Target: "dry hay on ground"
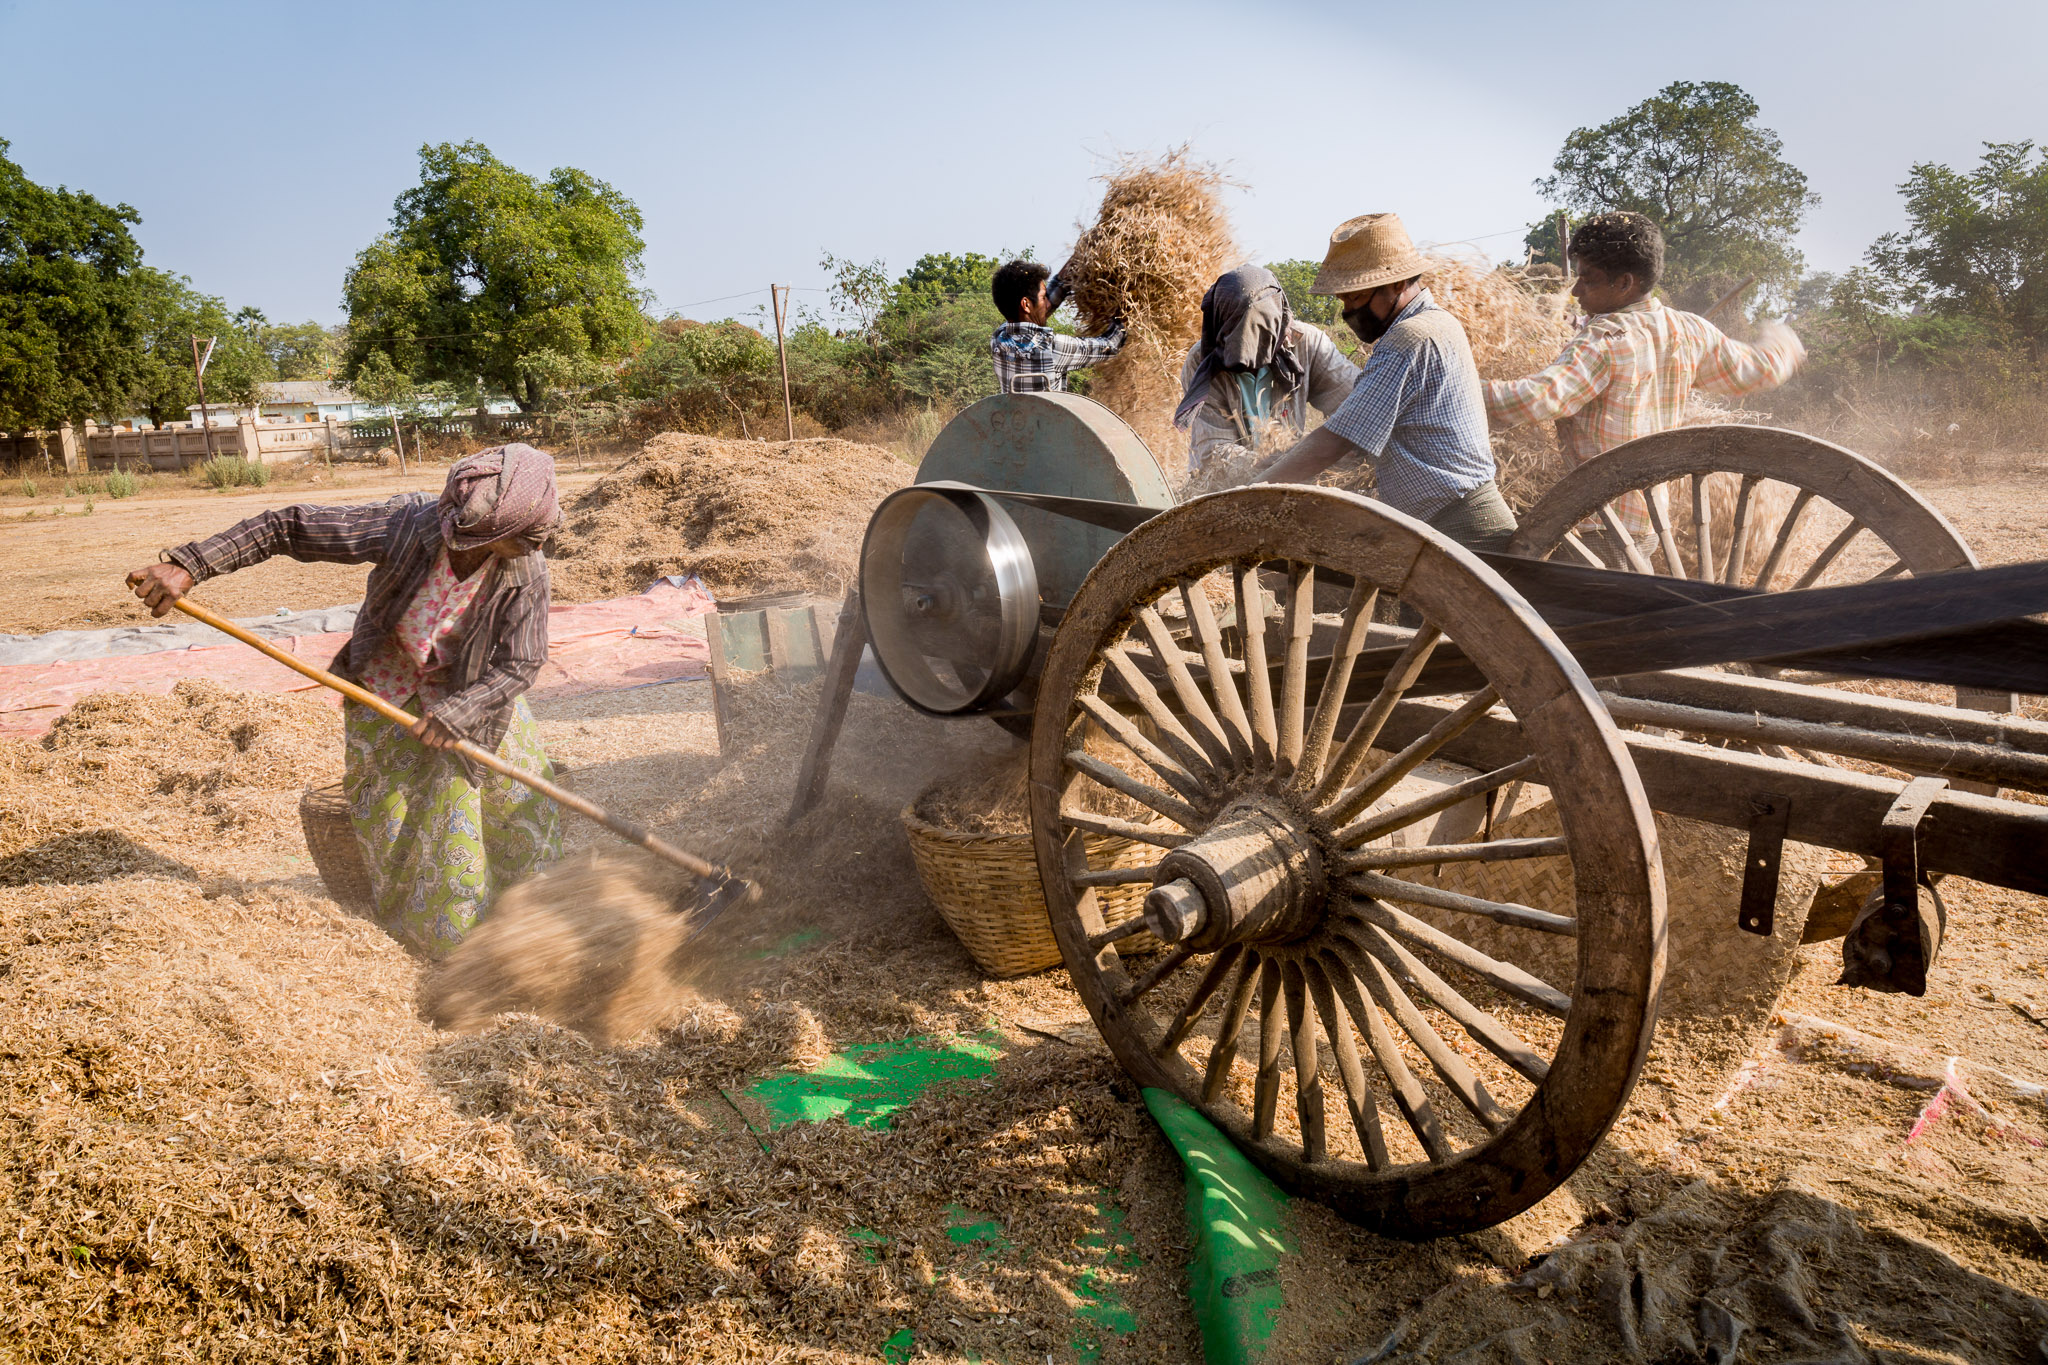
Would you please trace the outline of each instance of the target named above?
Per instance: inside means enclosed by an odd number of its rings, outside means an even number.
[[[1183,471],[1186,440],[1175,431],[1171,416],[1181,397],[1179,378],[1183,358],[1201,335],[1201,299],[1212,283],[1240,259],[1217,192],[1229,183],[1216,168],[1192,161],[1185,146],[1151,163],[1127,159],[1103,179],[1107,186],[1096,220],[1079,235],[1065,273],[1085,332],[1098,335],[1114,317],[1123,319],[1129,336],[1119,356],[1095,369],[1087,391],[1130,425],[1177,478]]]
[[[1109,1205],[1128,1210],[1144,1268],[1094,1267],[1146,1323],[1142,1337],[1108,1339],[1105,1361],[1197,1354],[1179,1283],[1186,1252],[1176,1171],[1110,1059],[997,1024],[1075,1012],[1055,976],[988,988],[921,898],[896,816],[933,759],[1006,737],[918,719],[892,703],[856,697],[832,799],[791,834],[779,828],[814,695],[759,678],[738,686],[735,757],[702,793],[676,793],[688,821],[663,833],[760,871],[769,894],[701,939],[675,1028],[607,1050],[529,1015],[501,1017],[473,1037],[437,1033],[414,1014],[421,969],[392,940],[321,895],[296,831],[291,797],[330,775],[340,750],[334,712],[304,698],[246,697],[191,683],[171,698],[90,698],[47,742],[0,745],[0,855],[33,883],[0,878],[1,1168],[10,1238],[0,1328],[23,1358],[225,1356],[241,1359],[871,1360],[899,1327],[941,1358],[1073,1355],[1075,1290]],[[832,1123],[750,1133],[722,1092],[856,1043],[996,1028],[1004,1051],[993,1080],[930,1092],[883,1130]],[[1007,1248],[962,1246],[946,1234],[955,1207],[1000,1220]],[[123,858],[104,857],[106,829],[134,846]]]
[[[738,441],[666,432],[648,441],[638,455],[603,477],[568,506],[565,526],[550,557],[556,596],[575,601],[638,592],[661,574],[696,573],[720,597],[799,589],[837,596],[849,585],[868,518],[881,498],[908,482],[911,471],[886,450],[831,438],[780,442]]]

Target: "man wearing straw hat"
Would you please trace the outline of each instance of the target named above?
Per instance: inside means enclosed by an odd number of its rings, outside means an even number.
[[[1261,481],[1306,483],[1347,455],[1362,454],[1375,472],[1378,499],[1472,549],[1503,549],[1517,525],[1498,489],[1481,382],[1468,340],[1455,317],[1437,306],[1420,279],[1433,264],[1417,251],[1397,216],[1388,212],[1349,219],[1335,230],[1311,292],[1341,299],[1345,322],[1373,350],[1352,392],[1323,425],[1273,460],[1259,475]]]

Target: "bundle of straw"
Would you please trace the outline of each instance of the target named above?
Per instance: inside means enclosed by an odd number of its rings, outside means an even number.
[[[1088,392],[1130,424],[1173,476],[1184,474],[1185,440],[1173,427],[1172,414],[1179,401],[1181,362],[1201,334],[1201,298],[1218,276],[1239,262],[1228,219],[1217,193],[1229,183],[1215,167],[1191,161],[1185,145],[1150,163],[1128,158],[1103,179],[1107,186],[1096,220],[1078,238],[1065,272],[1084,331],[1093,336],[1120,317],[1127,328],[1127,342],[1119,356],[1095,370]]]

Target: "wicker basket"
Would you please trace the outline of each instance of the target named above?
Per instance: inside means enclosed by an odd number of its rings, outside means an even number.
[[[923,886],[950,928],[985,972],[996,978],[1021,976],[1059,965],[1062,957],[1053,935],[1041,887],[1032,835],[965,833],[928,824],[907,805],[901,817]],[[1154,851],[1127,839],[1088,835],[1089,866],[1097,870],[1141,866],[1153,860]],[[1097,900],[1106,923],[1113,926],[1140,916],[1149,884],[1096,887]],[[1148,932],[1117,942],[1120,953],[1140,954],[1160,951],[1163,945]]]
[[[352,822],[342,782],[337,782],[305,791],[298,806],[305,842],[318,872],[331,897],[344,908],[361,913],[370,913],[375,905],[368,868]],[[554,784],[574,790],[567,765],[555,764]]]
[[[306,790],[298,806],[307,847],[330,896],[346,909],[366,913],[374,906],[368,869],[352,823],[342,783]]]

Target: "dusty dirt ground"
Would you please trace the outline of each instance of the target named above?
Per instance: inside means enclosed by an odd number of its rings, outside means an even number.
[[[705,684],[679,684],[537,706],[548,746],[596,801],[764,874],[768,897],[703,940],[687,1009],[668,1031],[605,1049],[530,1017],[469,1037],[438,1035],[413,1014],[419,966],[325,897],[289,814],[296,784],[317,779],[317,712],[301,755],[274,773],[134,777],[114,758],[78,830],[45,812],[32,832],[0,822],[0,1051],[7,1055],[1,1359],[876,1360],[889,1333],[908,1328],[917,1360],[1198,1361],[1182,1266],[1189,1252],[1178,1165],[1057,971],[1015,982],[983,982],[918,892],[895,815],[937,767],[981,764],[1008,743],[993,727],[923,721],[879,699],[857,698],[830,803],[786,837],[772,831],[789,794],[807,697],[762,695],[721,763]],[[2008,1361],[2048,1359],[2048,1107],[2035,1084],[2048,1079],[2048,902],[1950,879],[1948,943],[1924,1001],[1836,990],[1838,944],[1805,947],[1777,1024],[1761,1040],[1667,1027],[1622,1123],[1566,1189],[1498,1229],[1419,1247],[1375,1238],[1297,1200],[1284,1320],[1269,1361]],[[932,1033],[990,1034],[1002,1051],[993,1078],[920,1103],[883,1131],[831,1125],[750,1136],[725,1097],[749,1078],[858,1044]],[[204,497],[97,546],[106,508],[24,553],[7,525],[0,585],[34,586],[46,611],[97,598],[140,547],[196,534],[261,501]],[[2048,553],[2048,503],[2032,485],[1920,485],[1991,563]],[[1139,1331],[1077,1338],[1075,1287],[1112,1208],[1132,1236],[1137,1263],[1107,1272]],[[351,600],[338,581],[281,579],[252,591],[249,613]],[[947,1237],[948,1205],[999,1221],[1004,1247]],[[89,860],[49,849],[97,830],[118,838]],[[872,1258],[856,1231],[893,1232]],[[600,847],[603,833],[572,825],[575,846]]]

